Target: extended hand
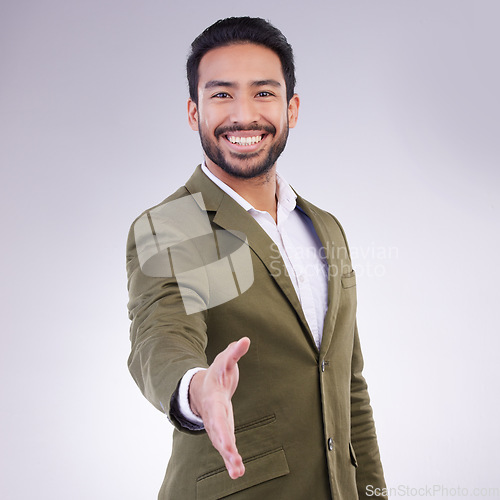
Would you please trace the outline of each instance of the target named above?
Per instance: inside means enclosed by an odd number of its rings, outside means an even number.
[[[250,341],[246,336],[235,342],[231,343],[225,350],[218,354],[211,365],[207,370],[198,372],[192,378],[189,389],[189,397],[192,410],[202,418],[204,426],[213,445],[221,455],[231,478],[235,479],[244,475],[245,469],[242,459],[237,450],[234,432],[234,420],[231,399],[237,387],[239,379],[238,360],[249,351]]]

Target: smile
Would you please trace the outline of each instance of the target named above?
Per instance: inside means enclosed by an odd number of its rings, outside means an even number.
[[[255,136],[249,137],[231,136],[227,135],[226,137],[228,141],[234,144],[242,146],[249,146],[257,144],[262,141],[262,140],[264,136],[262,135]]]

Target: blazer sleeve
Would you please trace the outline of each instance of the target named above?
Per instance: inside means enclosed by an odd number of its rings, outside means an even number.
[[[208,367],[205,351],[207,343],[206,310],[187,315],[179,285],[175,277],[153,277],[144,273],[140,266],[133,224],[127,242],[127,270],[129,299],[128,308],[131,325],[130,329],[131,351],[128,361],[128,367],[132,376],[143,394],[156,408],[165,413],[175,427],[185,432],[191,432],[180,423],[176,416],[179,412],[175,405],[173,396],[183,375],[191,368],[200,367]],[[191,294],[190,300],[201,301],[205,300],[200,290],[190,290]]]
[[[372,498],[369,493],[378,487],[380,492],[386,489],[374,422],[366,382],[362,374],[364,364],[360,344],[357,325],[355,324],[351,380],[351,427],[352,459],[357,464],[356,477],[358,494],[360,499]],[[388,500],[386,496],[377,496],[377,497]]]

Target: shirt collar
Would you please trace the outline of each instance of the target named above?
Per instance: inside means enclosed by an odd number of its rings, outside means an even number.
[[[295,209],[297,196],[285,179],[277,172],[276,175],[277,187],[278,211],[281,207],[285,212],[289,213]],[[251,210],[262,213],[262,211],[255,209],[251,203],[246,200],[240,195],[211,172],[203,162],[201,167],[206,176],[221,189],[238,203],[244,209],[248,212]]]

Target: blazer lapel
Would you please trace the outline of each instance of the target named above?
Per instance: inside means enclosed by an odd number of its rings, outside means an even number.
[[[340,301],[341,279],[340,275],[342,267],[336,255],[337,251],[336,243],[329,232],[322,215],[318,213],[314,206],[309,203],[297,194],[297,204],[308,216],[312,222],[324,249],[328,267],[327,273],[328,285],[328,308],[325,317],[322,340],[320,348],[320,354],[323,355],[327,352],[331,341]]]
[[[212,221],[222,228],[231,232],[236,236],[244,241],[241,232],[246,236],[249,246],[266,267],[269,273],[276,282],[288,300],[298,316],[311,341],[312,345],[316,348],[314,341],[298,298],[292,283],[287,273],[285,265],[274,242],[253,218],[235,201],[205,176],[199,165],[195,172],[186,184],[186,187],[191,194],[201,192],[204,200],[205,210],[216,212]]]

